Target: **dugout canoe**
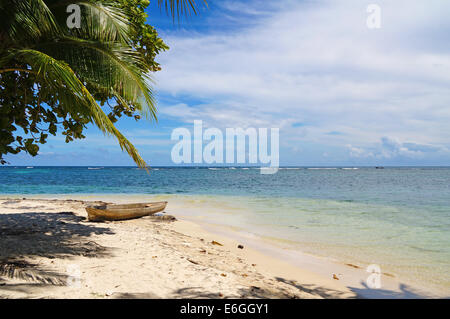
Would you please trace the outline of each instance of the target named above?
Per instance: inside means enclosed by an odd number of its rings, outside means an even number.
[[[86,207],[87,212],[89,221],[112,221],[132,219],[150,215],[163,211],[167,204],[166,200],[163,202],[141,203],[129,204],[113,205],[91,206]]]

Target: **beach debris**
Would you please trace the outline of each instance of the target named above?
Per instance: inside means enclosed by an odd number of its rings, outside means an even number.
[[[206,253],[206,251],[207,250],[203,249],[198,250],[202,253]]]
[[[20,200],[5,200],[7,201],[0,203],[3,205],[7,205],[20,203]]]
[[[333,279],[338,280],[339,280],[339,279],[336,274],[333,274]]]
[[[147,218],[157,221],[167,221],[171,222],[172,221],[176,221],[177,219],[172,215],[155,215],[157,214],[151,216],[147,216]]]
[[[252,266],[256,266],[256,264],[252,264]]]
[[[218,297],[222,297],[225,296],[221,293],[217,294],[220,296]]]
[[[238,245],[237,248],[242,249],[245,247],[242,245]]]
[[[346,265],[353,268],[359,269],[362,268],[358,266],[350,263],[347,263]]]
[[[226,277],[227,275],[223,273],[219,274],[223,277]]]
[[[105,296],[111,296],[115,293],[112,291],[107,291],[105,294]]]
[[[199,263],[190,259],[187,259],[188,261],[194,264],[198,265]]]
[[[211,242],[213,245],[223,246],[224,245],[214,240]]]
[[[157,256],[152,256],[152,258],[157,258]]]
[[[181,243],[185,246],[190,247],[191,245],[191,244],[187,242],[185,242]]]
[[[244,274],[241,275],[244,277],[248,277],[248,275],[244,273]]]

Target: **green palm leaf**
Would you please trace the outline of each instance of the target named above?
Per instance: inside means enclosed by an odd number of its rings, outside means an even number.
[[[130,48],[119,43],[107,43],[94,41],[90,41],[67,37],[56,43],[43,43],[36,46],[37,49],[61,60],[67,61],[71,61],[71,68],[80,76],[85,80],[106,90],[111,89],[117,99],[126,100],[132,102],[139,102],[138,99],[143,98],[145,103],[137,103],[140,113],[149,119],[156,119],[156,107],[151,86],[152,81],[150,74],[139,71],[148,67],[138,53]],[[67,50],[58,50],[62,44]]]
[[[63,110],[80,126],[88,120],[96,125],[103,133],[116,137],[121,148],[127,152],[140,167],[147,166],[135,148],[116,128],[97,103],[96,99],[102,102],[115,99],[121,107],[128,108],[129,114],[137,110],[149,119],[156,119],[156,108],[151,85],[152,79],[149,72],[155,68],[146,63],[154,63],[143,47],[134,47],[136,33],[141,27],[130,22],[130,6],[116,0],[0,0],[0,8],[2,15],[0,22],[0,87],[6,88],[4,83],[15,83],[10,79],[21,78],[21,74],[27,74],[28,95],[39,94],[33,106],[37,105],[38,113],[43,99],[48,99],[53,106]],[[197,6],[194,0],[158,0],[158,6],[164,6],[174,19],[184,14],[197,14]],[[82,10],[81,18],[82,28],[69,29],[66,24],[67,13],[66,9],[69,4],[79,4]],[[15,149],[8,146],[13,135],[9,135],[7,143],[0,144],[0,163],[4,162],[2,155]],[[24,130],[28,131],[27,111],[23,111],[23,116],[19,124]],[[31,109],[24,95],[21,104],[27,109]],[[53,119],[60,115],[51,113]],[[14,72],[12,76],[5,73]]]
[[[161,7],[165,6],[164,7],[166,11],[166,12],[170,13],[174,20],[176,16],[177,17],[179,21],[182,15],[198,14],[197,13],[197,5],[195,0],[158,0],[158,6]],[[203,0],[204,4],[207,5],[207,1]]]
[[[121,134],[99,106],[90,93],[83,84],[76,76],[72,69],[66,63],[57,60],[39,51],[29,50],[15,50],[11,52],[17,60],[21,60],[31,66],[31,70],[35,73],[38,79],[48,85],[42,89],[44,94],[54,94],[56,93],[61,103],[65,107],[67,112],[71,114],[82,114],[91,118],[99,129],[106,134],[116,137],[122,150],[125,150],[133,159],[139,167],[146,167],[146,163],[141,157],[135,147]]]
[[[49,4],[49,8],[53,10],[55,16],[59,17],[59,23],[63,26],[66,22],[67,13],[65,11],[68,5],[73,4],[79,5],[82,8],[81,21],[82,28],[75,28],[71,30],[64,28],[66,31],[70,31],[71,35],[86,39],[109,42],[116,41],[130,44],[130,40],[129,36],[132,25],[125,14],[118,7],[114,6],[112,1],[109,5],[106,1],[90,0],[77,1],[75,0],[63,0],[59,1],[54,1]]]
[[[53,15],[43,0],[34,0],[28,1],[18,0],[0,1],[0,10],[2,13],[2,19],[0,19],[0,32],[7,36],[9,41],[4,40],[0,45],[0,48],[7,44],[11,44],[11,42],[22,43],[26,41],[31,41],[44,36],[50,36],[58,33],[59,30]]]

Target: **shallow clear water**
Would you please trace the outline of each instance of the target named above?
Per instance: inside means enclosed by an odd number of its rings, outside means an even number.
[[[362,265],[379,264],[383,270],[424,286],[450,292],[450,168],[386,168],[381,170],[372,168],[346,169],[282,169],[275,175],[261,175],[258,169],[159,168],[148,175],[145,171],[128,167],[116,167],[90,170],[86,167],[42,167],[28,168],[0,167],[0,194],[149,194],[174,196],[184,200],[199,200],[215,208],[207,218],[308,252]]]

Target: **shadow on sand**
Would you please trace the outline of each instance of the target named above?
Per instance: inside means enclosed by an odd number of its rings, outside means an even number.
[[[281,286],[273,289],[265,289],[260,287],[254,286],[239,289],[238,296],[233,296],[233,298],[246,298],[279,299],[297,299],[304,293],[308,293],[311,298],[329,298],[334,299],[348,297],[348,295],[343,292],[314,285],[306,284],[299,284],[283,278],[277,277],[274,279],[295,289],[283,289]],[[189,287],[174,291],[173,298],[195,299],[224,298],[224,296],[219,292],[212,292],[206,291],[201,287]]]
[[[308,293],[316,297],[330,299],[349,298],[348,293],[328,288],[325,288],[317,285],[307,284],[300,284],[296,282],[279,277],[274,278],[280,282],[282,282],[295,288],[300,292]]]
[[[375,289],[368,287],[366,283],[362,280],[361,284],[364,288],[349,288],[354,292],[360,296],[364,298],[377,299],[415,299],[432,298],[433,296],[426,295],[422,292],[418,291],[411,287],[407,285],[400,283],[398,287],[399,291],[388,290],[382,289]],[[446,299],[450,298],[450,296],[442,298]]]
[[[109,250],[88,238],[95,234],[114,234],[108,227],[89,224],[83,222],[84,218],[69,212],[50,213],[32,212],[22,213],[0,214],[0,291],[13,290],[26,293],[27,288],[31,285],[35,287],[49,285],[66,285],[66,274],[55,273],[50,270],[41,268],[41,266],[33,263],[34,257],[42,257],[52,259],[57,258],[68,258],[75,256],[97,257],[110,255]],[[6,279],[20,279],[26,281],[26,283],[11,282]]]

